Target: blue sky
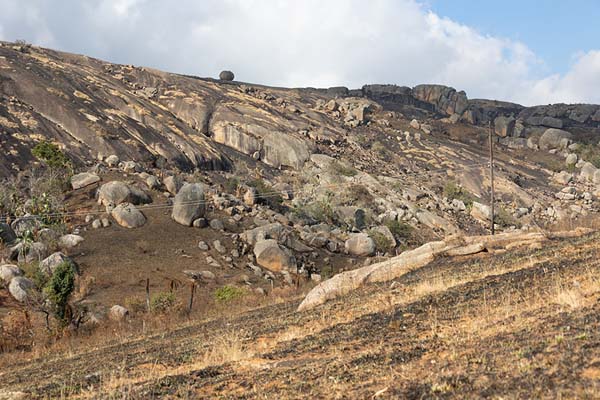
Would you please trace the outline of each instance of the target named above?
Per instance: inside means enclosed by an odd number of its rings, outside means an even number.
[[[574,54],[591,50],[600,46],[600,0],[519,0],[482,1],[470,0],[426,0],[425,4],[434,12],[470,26],[487,35],[505,37],[523,42],[537,54],[547,65],[549,71],[566,73],[573,61]]]
[[[442,0],[103,0],[0,0],[0,40],[24,39],[36,45],[87,55],[113,62],[153,67],[166,71],[214,77],[223,69],[233,70],[240,81],[291,87],[323,87],[343,85],[354,88],[370,83],[388,83],[411,86],[423,83],[438,83],[465,90],[470,98],[485,98],[512,101],[527,105],[557,103],[600,103],[600,0],[520,0],[490,1]]]

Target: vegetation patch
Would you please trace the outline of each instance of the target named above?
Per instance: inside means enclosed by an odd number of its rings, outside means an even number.
[[[55,317],[64,325],[68,324],[69,320],[68,309],[68,301],[74,288],[75,282],[75,272],[71,263],[67,262],[63,262],[58,264],[44,289],[44,292],[52,305]]]
[[[443,192],[444,196],[448,198],[451,201],[456,199],[462,201],[469,209],[472,205],[474,200],[474,196],[461,186],[454,181],[450,180],[444,185]]]
[[[247,182],[247,185],[254,188],[257,192],[258,200],[263,203],[274,209],[279,210],[282,208],[283,200],[281,194],[276,192],[271,186],[267,185],[265,181],[261,178],[257,178]]]
[[[63,153],[57,145],[48,141],[42,141],[37,144],[32,150],[32,154],[38,159],[42,161],[52,168],[71,168],[71,162],[67,156]]]
[[[319,223],[336,224],[336,219],[335,214],[329,198],[323,198],[304,205],[294,207],[292,211],[298,218],[309,221],[313,223]]]
[[[150,303],[150,307],[153,312],[162,313],[168,312],[177,306],[177,300],[174,292],[160,292],[152,296]]]
[[[574,151],[580,158],[593,164],[596,168],[600,168],[600,147],[596,145],[592,144],[582,144]]]
[[[373,240],[375,244],[377,252],[384,252],[393,248],[393,244],[391,240],[383,234],[381,232],[374,230],[369,231],[369,235]]]
[[[406,240],[411,238],[412,233],[414,229],[412,226],[407,223],[395,220],[388,219],[384,221],[384,224],[397,239]]]
[[[229,285],[225,285],[215,290],[214,295],[215,299],[220,302],[229,302],[240,298],[244,296],[247,292],[245,289]]]

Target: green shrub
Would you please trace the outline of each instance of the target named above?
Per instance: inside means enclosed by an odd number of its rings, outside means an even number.
[[[56,168],[68,168],[71,166],[71,162],[60,149],[58,146],[48,141],[42,141],[37,144],[32,150],[32,154],[38,159],[46,163],[49,167]]]
[[[496,206],[494,212],[494,223],[502,227],[516,226],[517,228],[521,227],[521,223],[511,214],[503,208]]]
[[[172,309],[176,306],[177,302],[175,294],[172,292],[161,292],[152,296],[150,303],[150,307],[153,312],[163,313],[168,311]]]
[[[46,286],[50,278],[43,272],[39,268],[39,263],[35,262],[34,263],[30,263],[22,265],[21,267],[24,272],[25,276],[33,281],[37,290],[42,291]]]
[[[247,182],[247,185],[256,189],[257,195],[259,201],[266,204],[274,209],[280,209],[282,205],[283,201],[281,194],[275,192],[273,188],[267,185],[265,181],[261,177]]]
[[[239,179],[235,177],[231,177],[226,180],[224,187],[225,185],[225,190],[229,193],[235,193],[238,188],[240,184]]]
[[[592,144],[581,144],[574,152],[579,155],[580,158],[593,164],[596,168],[600,168],[600,147],[596,145]]]
[[[384,221],[384,225],[388,228],[395,237],[399,239],[409,239],[411,236],[413,230],[412,226],[406,223],[395,220],[387,219],[389,220]]]
[[[375,244],[376,248],[376,250],[380,252],[384,252],[392,248],[393,248],[393,244],[385,235],[380,232],[375,230],[370,230],[369,235],[373,240]]]
[[[335,224],[336,220],[334,211],[328,198],[320,199],[302,206],[297,206],[291,211],[297,216],[302,219],[309,220],[316,223],[320,223]]]
[[[62,262],[57,266],[45,287],[44,291],[53,305],[55,317],[64,324],[68,323],[67,315],[68,301],[71,294],[74,288],[75,276],[75,271],[71,263],[67,262]]]
[[[462,201],[467,207],[471,207],[474,200],[474,197],[460,185],[453,181],[448,181],[444,186],[443,191],[444,195],[451,201],[457,199]]]
[[[246,294],[246,290],[242,288],[237,287],[228,285],[225,285],[215,290],[214,295],[216,300],[220,302],[228,302],[242,297]]]

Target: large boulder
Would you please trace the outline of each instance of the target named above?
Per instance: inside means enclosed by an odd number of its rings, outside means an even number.
[[[17,238],[17,237],[11,226],[5,223],[0,223],[0,244],[12,244]]]
[[[572,138],[572,134],[570,132],[559,129],[551,128],[545,131],[540,138],[538,144],[541,150],[560,149],[564,148],[565,141],[562,139],[566,139],[568,141]]]
[[[137,205],[151,203],[151,197],[139,188],[120,181],[113,181],[102,185],[98,191],[98,203],[105,206],[108,209],[116,206],[122,203],[129,203]]]
[[[434,105],[436,110],[449,116],[453,114],[462,114],[467,110],[468,104],[468,100],[465,92],[463,91],[458,92],[453,88],[441,85],[422,84],[417,86],[412,89],[412,93],[415,98]]]
[[[256,258],[256,262],[262,267],[267,269],[273,272],[277,272],[295,270],[296,266],[296,261],[290,251],[282,246],[280,246],[276,240],[269,239],[259,241],[255,244],[253,252]]]
[[[287,166],[296,169],[300,169],[309,158],[311,153],[305,140],[303,140],[282,132],[272,132],[264,136],[262,154],[261,158],[263,162],[276,168],[283,166]]]
[[[228,70],[224,70],[220,72],[219,77],[220,80],[229,81],[233,81],[235,78],[235,76],[233,72]]]
[[[30,297],[30,293],[35,290],[35,286],[33,282],[29,279],[22,276],[18,276],[11,279],[9,286],[9,292],[17,301],[22,302],[27,301]]]
[[[23,274],[22,270],[18,267],[15,265],[8,264],[0,266],[0,280],[7,284],[10,283],[13,278],[18,276],[22,276]]]
[[[507,137],[512,136],[514,131],[515,125],[515,118],[511,117],[499,116],[494,120],[494,124],[495,130],[496,135],[503,137]]]
[[[117,206],[111,211],[111,215],[119,225],[128,228],[137,228],[142,226],[145,224],[146,220],[145,216],[131,203],[122,203]]]
[[[83,172],[85,173],[81,173],[71,176],[71,187],[75,190],[89,186],[95,184],[101,180],[99,176],[95,174],[87,172]]]
[[[368,235],[364,233],[359,233],[355,234],[352,234],[350,238],[345,242],[345,249],[348,254],[355,256],[370,256],[374,254],[376,248],[375,243],[372,238]]]
[[[55,270],[61,263],[65,263],[69,264],[75,273],[78,273],[78,266],[73,259],[60,252],[55,252],[40,262],[39,266],[39,270],[45,274],[49,276],[53,275]]]
[[[173,206],[172,215],[173,220],[182,225],[191,226],[194,220],[204,216],[205,210],[205,205],[204,186],[198,182],[193,184],[185,184],[179,191],[175,197]]]

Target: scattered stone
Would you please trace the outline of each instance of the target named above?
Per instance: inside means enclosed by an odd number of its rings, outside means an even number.
[[[218,252],[221,254],[225,254],[227,251],[223,244],[219,241],[221,240],[215,240],[213,243],[213,248]]]
[[[102,218],[101,221],[102,227],[104,227],[105,228],[110,226],[110,222],[108,218]]]
[[[197,218],[199,219],[195,219],[193,223],[193,227],[198,228],[206,228],[208,225],[208,223],[206,219],[204,218]]]
[[[122,203],[129,203],[137,205],[151,203],[151,198],[144,191],[135,186],[126,184],[126,183],[119,181],[113,181],[102,185],[98,191],[98,203],[105,206],[108,211],[114,207]]]
[[[172,218],[179,224],[187,226],[191,226],[194,220],[204,216],[205,208],[204,185],[197,183],[193,184],[185,184],[179,191],[175,197],[172,212]]]
[[[265,296],[267,295],[266,291],[262,287],[258,287],[254,289],[255,292],[260,295]]]
[[[200,241],[198,244],[198,248],[203,251],[208,251],[209,249],[209,247],[207,243],[203,241]]]
[[[160,186],[160,182],[158,178],[156,176],[150,175],[145,179],[146,185],[147,185],[149,189],[154,190],[158,189]]]
[[[578,155],[574,153],[569,153],[571,154],[568,154],[565,160],[565,162],[566,166],[570,167],[575,166],[578,160]]]
[[[183,273],[193,279],[198,280],[204,280],[211,281],[216,279],[216,275],[212,272],[207,270],[195,271],[197,270],[184,270]]]
[[[111,215],[120,226],[128,228],[137,228],[142,226],[146,223],[146,219],[144,215],[132,204],[128,203],[122,203],[117,206],[112,210]]]
[[[123,171],[127,172],[128,173],[138,173],[142,171],[142,169],[140,165],[134,161],[127,161],[123,163],[122,167]]]
[[[254,245],[254,254],[256,258],[256,262],[261,266],[273,272],[279,272],[285,270],[296,269],[296,261],[289,251],[278,244],[276,240],[270,239],[265,240],[259,241]]]
[[[174,175],[164,178],[163,182],[165,187],[170,194],[175,196],[183,186],[183,182],[181,178],[177,175]]]
[[[413,119],[412,121],[411,119],[410,126],[414,129],[419,130],[421,127],[420,123],[415,119]]]
[[[78,270],[78,266],[73,259],[60,252],[56,252],[51,255],[40,262],[39,266],[39,270],[48,276],[52,276],[56,268],[62,263],[68,263],[71,267],[77,274]]]
[[[29,279],[22,276],[16,276],[11,279],[8,289],[10,294],[18,301],[22,303],[27,301],[30,297],[31,292],[35,290],[35,284]]]
[[[481,221],[486,222],[490,220],[491,216],[491,210],[489,206],[477,202],[473,202],[470,215],[474,218]]]
[[[4,244],[9,245],[13,243],[17,238],[17,237],[11,226],[5,223],[0,223],[0,244]]]
[[[566,171],[562,171],[558,173],[556,173],[552,176],[552,180],[559,184],[566,185],[572,181],[573,179],[573,174]]]
[[[106,164],[110,167],[117,167],[120,161],[118,156],[116,155],[110,155],[104,160]]]
[[[41,223],[38,218],[29,214],[27,214],[22,217],[17,218],[12,222],[11,227],[14,233],[17,237],[21,237],[28,231],[33,232],[41,227]]]
[[[64,249],[69,249],[75,247],[79,244],[84,241],[84,238],[78,235],[72,234],[66,234],[68,235],[64,235],[59,238],[59,245]]]
[[[98,175],[91,173],[86,172],[78,174],[71,176],[71,185],[74,190],[80,189],[94,184],[101,180]]]
[[[120,322],[125,320],[129,315],[129,313],[128,309],[122,306],[118,305],[113,305],[115,306],[112,306],[109,312],[109,319]]]
[[[8,264],[0,266],[0,280],[7,284],[15,277],[20,276],[24,275],[23,274],[22,270],[18,267],[15,265]]]
[[[243,232],[240,237],[243,241],[253,246],[257,241],[265,239],[274,239],[281,243],[284,239],[286,229],[282,224],[278,223],[274,223],[268,224]]]
[[[94,229],[98,229],[102,227],[102,223],[101,220],[97,219],[92,222],[92,228]]]
[[[220,219],[212,219],[210,222],[210,227],[215,230],[222,231],[225,229],[224,224]]]
[[[345,249],[348,254],[356,256],[370,256],[374,254],[375,250],[375,244],[372,238],[366,234],[362,233],[358,233],[352,235],[345,243]]]

